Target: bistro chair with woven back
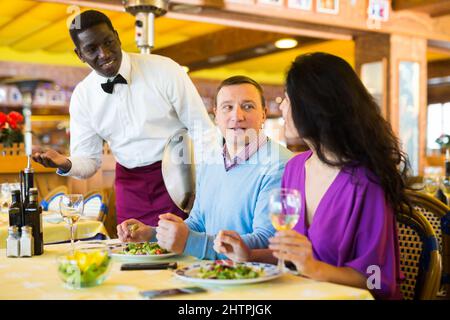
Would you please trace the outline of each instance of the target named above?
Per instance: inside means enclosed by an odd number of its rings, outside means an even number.
[[[397,223],[399,243],[400,259],[400,267],[404,277],[401,286],[402,293],[405,300],[424,300],[435,299],[440,285],[441,271],[441,257],[438,248],[438,242],[432,226],[422,214],[415,210],[409,210],[405,205],[397,216]]]
[[[441,284],[437,296],[441,299],[450,299],[450,207],[446,205],[437,199],[423,192],[407,190],[407,195],[413,208],[425,217],[432,226],[437,238],[439,251],[442,257],[442,271]]]
[[[97,189],[87,192],[84,196],[84,216],[96,220],[104,222],[106,218],[108,211],[108,195],[106,191],[102,189]]]

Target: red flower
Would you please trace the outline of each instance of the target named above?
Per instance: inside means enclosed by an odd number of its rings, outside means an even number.
[[[3,129],[4,128],[7,121],[7,117],[4,113],[0,112],[0,129]]]
[[[11,128],[12,129],[14,130],[18,128],[18,124],[23,123],[24,118],[23,117],[20,113],[13,111],[9,113],[6,120]]]
[[[22,123],[24,119],[24,117],[19,112],[13,111],[8,114],[8,116],[9,118],[18,123]]]

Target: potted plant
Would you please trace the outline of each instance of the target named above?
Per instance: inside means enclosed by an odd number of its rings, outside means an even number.
[[[436,139],[436,143],[440,145],[442,155],[443,154],[445,154],[446,149],[450,149],[450,135],[446,134],[442,134],[439,138]]]
[[[13,111],[7,114],[0,112],[0,143],[3,144],[3,147],[12,147],[14,143],[20,144],[18,143],[23,143],[24,139],[23,130],[23,126],[24,118],[19,112]]]

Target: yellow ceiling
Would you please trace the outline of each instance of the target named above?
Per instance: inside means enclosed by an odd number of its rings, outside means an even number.
[[[37,2],[28,0],[0,0],[0,60],[28,61],[32,62],[53,63],[67,59],[66,65],[82,65],[73,53],[73,45],[69,36],[67,25],[73,17],[73,11],[69,10],[71,6],[62,4]],[[160,48],[184,41],[188,39],[225,28],[224,26],[170,19],[163,17],[155,20],[155,48]],[[134,38],[134,17],[128,13],[104,10],[100,10],[109,16],[120,36],[124,50],[138,53]],[[80,7],[81,12],[90,8]],[[58,55],[64,58],[58,60]]]
[[[67,30],[67,24],[73,16],[73,11],[68,10],[71,6],[62,4],[40,2],[28,0],[0,0],[0,61],[14,61],[77,66],[84,66],[73,52],[73,46]],[[350,41],[336,41],[324,41],[316,45],[301,46],[297,49],[293,49],[216,68],[192,72],[190,76],[213,79],[220,79],[237,74],[244,74],[252,77],[258,81],[265,83],[281,84],[284,78],[284,74],[290,63],[296,56],[302,53],[316,51],[324,51],[340,56],[353,65],[354,61],[354,43]],[[219,30],[226,26],[170,19],[163,17],[155,20],[155,49],[185,41],[191,38]],[[134,37],[134,17],[124,12],[101,10],[110,17],[120,36],[124,50],[128,51],[137,52]],[[430,52],[427,56],[429,60],[449,58],[448,54]],[[80,8],[82,11],[89,8]]]
[[[263,83],[274,84],[283,84],[285,73],[290,64],[298,55],[310,52],[320,51],[330,53],[341,57],[353,66],[354,62],[354,41],[336,40],[334,41],[328,41],[302,47],[300,42],[300,48],[288,50],[282,52],[227,65],[222,67],[194,72],[190,75],[194,77],[216,79],[220,80],[236,74],[241,74],[250,76]]]

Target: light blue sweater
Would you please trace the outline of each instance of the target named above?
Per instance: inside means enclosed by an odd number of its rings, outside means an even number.
[[[281,180],[286,162],[291,158],[292,154],[288,149],[269,139],[256,153],[246,161],[226,171],[221,153],[217,155],[218,159],[212,164],[198,166],[196,194],[193,208],[185,221],[190,230],[185,249],[183,253],[202,259],[214,260],[227,258],[223,255],[217,254],[213,248],[213,242],[217,233],[221,230],[233,230],[239,233],[249,248],[267,248],[269,239],[275,232],[270,220],[268,207],[270,190],[281,187]]]

